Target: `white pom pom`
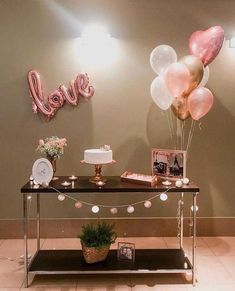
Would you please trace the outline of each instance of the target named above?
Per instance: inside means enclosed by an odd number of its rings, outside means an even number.
[[[161,193],[160,198],[162,201],[166,201],[168,199],[168,195],[165,193]]]
[[[128,205],[127,211],[129,214],[133,213],[135,209],[134,208],[134,207],[130,205],[129,207]]]
[[[92,212],[94,213],[98,213],[99,211],[99,207],[95,205],[95,206],[92,207]]]
[[[189,179],[188,178],[184,178],[183,181],[184,186],[185,185],[189,184]]]
[[[117,214],[118,213],[118,209],[114,207],[110,209],[110,212],[113,214]]]
[[[151,201],[148,200],[144,202],[144,206],[147,208],[150,208],[152,205]]]
[[[183,182],[181,180],[177,180],[175,183],[175,186],[180,188],[181,187],[183,186]]]
[[[59,202],[60,201],[64,201],[65,200],[65,196],[63,194],[59,194],[58,197]]]

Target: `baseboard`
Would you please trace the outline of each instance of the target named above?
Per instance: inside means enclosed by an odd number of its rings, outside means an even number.
[[[104,219],[115,224],[115,228],[117,232],[118,236],[136,237],[137,236],[147,237],[160,236],[177,236],[177,220],[174,218],[139,218],[129,219],[120,218],[118,219]],[[41,219],[41,238],[58,238],[62,237],[66,238],[77,237],[81,230],[81,226],[89,222],[94,222],[97,220],[91,219]],[[235,218],[229,218],[197,218],[197,236],[235,236]],[[4,239],[23,238],[23,221],[19,219],[12,220],[2,219],[0,222],[0,239]],[[29,237],[36,237],[36,219],[30,219],[28,224],[29,226]],[[190,236],[189,218],[184,218],[184,236]]]

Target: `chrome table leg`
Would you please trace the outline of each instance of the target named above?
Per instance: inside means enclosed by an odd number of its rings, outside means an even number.
[[[24,285],[26,289],[28,286],[28,221],[27,204],[27,196],[28,196],[25,192],[23,195],[23,210],[24,228]]]
[[[41,250],[40,249],[40,193],[37,193],[37,251]]]
[[[193,237],[192,254],[192,262],[193,266],[192,273],[192,281],[194,287],[196,283],[196,221],[197,203],[196,205],[197,198],[197,194],[199,193],[194,193],[193,196]]]
[[[183,246],[183,236],[184,232],[183,221],[183,207],[184,203],[183,198],[184,198],[184,194],[183,191],[180,195],[180,228],[179,230],[180,234],[179,232],[180,238],[180,247],[182,250]]]

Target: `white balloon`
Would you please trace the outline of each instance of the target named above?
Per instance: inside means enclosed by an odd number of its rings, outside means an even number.
[[[165,81],[163,77],[162,76],[158,76],[152,82],[150,90],[152,98],[156,105],[162,109],[162,110],[166,110],[170,107],[173,102],[174,98],[168,90],[165,84]]]
[[[198,86],[199,87],[204,87],[207,83],[209,79],[210,72],[209,70],[209,66],[205,66],[207,67],[204,67],[204,71],[202,80],[201,81]]]
[[[174,49],[171,47],[167,45],[161,45],[154,48],[155,49],[151,52],[150,59],[150,64],[153,70],[158,74],[163,74],[166,68],[172,63],[177,62],[177,55]]]

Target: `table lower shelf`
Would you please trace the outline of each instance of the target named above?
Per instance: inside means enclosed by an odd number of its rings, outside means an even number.
[[[183,273],[189,270],[192,270],[192,266],[189,260],[185,255],[183,249],[144,249],[135,251],[135,262],[117,260],[117,250],[111,250],[108,255],[107,259],[105,261],[92,264],[88,264],[83,260],[82,250],[41,250],[37,252],[30,265],[29,272],[33,272],[39,274],[86,274],[119,273]]]

